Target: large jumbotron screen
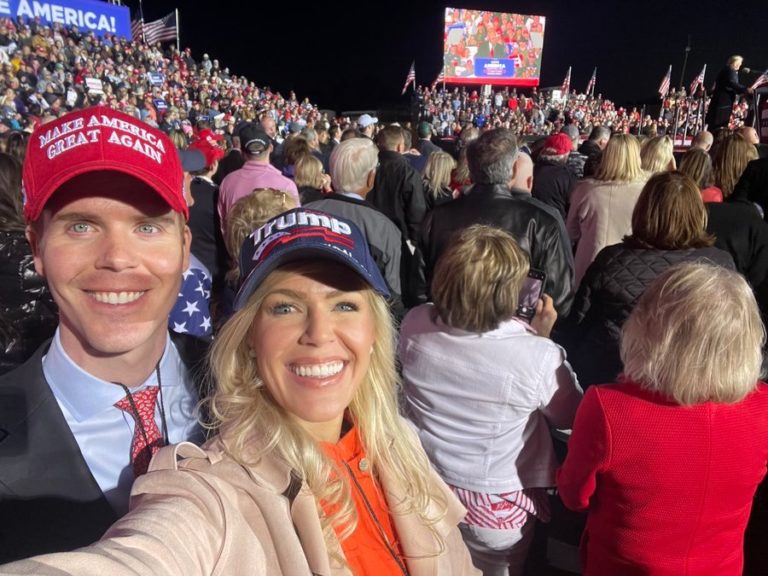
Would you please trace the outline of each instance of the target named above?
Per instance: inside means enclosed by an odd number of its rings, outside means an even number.
[[[444,48],[444,74],[446,83],[509,85],[516,86],[537,86],[539,82],[545,24],[545,17],[454,8],[445,8]]]

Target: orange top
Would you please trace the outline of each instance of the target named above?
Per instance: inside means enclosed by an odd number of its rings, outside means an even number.
[[[353,574],[363,576],[389,576],[407,573],[400,567],[405,565],[386,501],[376,478],[372,475],[368,461],[365,457],[356,426],[353,426],[340,440],[337,444],[321,443],[322,448],[326,455],[333,460],[346,475],[350,486],[358,518],[356,529],[351,536],[341,542],[342,550]],[[330,513],[331,508],[321,501],[325,513]]]

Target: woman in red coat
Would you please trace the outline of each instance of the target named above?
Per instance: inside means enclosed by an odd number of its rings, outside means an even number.
[[[576,415],[567,457],[556,480],[564,504],[574,510],[588,510],[587,524],[582,540],[583,575],[734,576],[742,574],[744,532],[757,486],[765,476],[768,459],[768,385],[758,381],[765,333],[752,291],[744,278],[734,272],[698,262],[672,267],[651,284],[624,325],[621,352],[625,372],[619,384],[590,387]]]

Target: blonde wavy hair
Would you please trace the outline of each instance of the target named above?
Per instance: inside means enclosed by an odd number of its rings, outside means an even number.
[[[449,247],[438,259],[432,282],[432,291],[434,303],[440,317],[449,326],[477,333],[483,333],[496,329],[501,322],[511,319],[517,312],[519,291],[529,270],[529,257],[510,233],[487,225],[475,224],[454,235]]]
[[[424,177],[432,186],[432,192],[435,198],[439,197],[444,189],[449,188],[451,181],[451,175],[456,166],[456,162],[451,155],[445,152],[438,151],[432,153],[429,157],[426,164],[424,172]]]
[[[322,162],[311,154],[306,154],[297,159],[295,164],[294,181],[297,187],[309,187],[319,189],[323,188],[323,176],[324,172]]]
[[[264,299],[286,271],[309,274],[323,268],[325,261],[288,264],[271,273],[250,297],[246,305],[232,316],[217,336],[211,354],[211,370],[217,385],[215,394],[208,402],[213,420],[208,427],[218,430],[231,456],[243,465],[253,464],[268,453],[283,461],[306,482],[316,499],[334,512],[327,516],[318,504],[318,510],[325,540],[331,546],[335,538],[345,539],[353,533],[357,524],[357,514],[346,475],[323,452],[316,441],[276,402],[262,382],[247,337]],[[441,496],[431,493],[429,488],[430,464],[418,441],[398,413],[399,380],[395,366],[395,330],[388,305],[384,298],[366,286],[365,290],[375,321],[375,339],[368,372],[358,388],[348,409],[349,416],[357,426],[361,442],[374,474],[383,469],[399,479],[406,490],[406,500],[390,504],[393,514],[416,513],[432,532],[442,551],[446,546],[433,526],[446,514],[447,503]]]
[[[274,217],[298,206],[294,198],[285,192],[270,188],[256,189],[250,194],[238,200],[233,206],[227,216],[226,228],[224,240],[226,248],[230,257],[230,268],[226,275],[226,280],[234,286],[240,278],[239,263],[241,247],[246,237]]]
[[[665,135],[652,138],[646,141],[642,144],[640,153],[642,169],[651,174],[672,170],[676,169],[676,164],[673,153],[673,143],[671,138]]]
[[[642,166],[640,154],[640,146],[636,137],[630,134],[615,134],[609,140],[602,154],[601,162],[594,176],[596,180],[605,181],[622,181],[626,182],[638,180],[645,176]]]
[[[648,287],[622,328],[621,353],[625,376],[647,388],[664,394],[682,405],[693,405],[708,401],[727,403],[737,403],[754,390],[761,374],[762,348],[765,342],[765,331],[752,289],[740,274],[722,267],[703,263],[688,263],[673,266],[663,273]]]

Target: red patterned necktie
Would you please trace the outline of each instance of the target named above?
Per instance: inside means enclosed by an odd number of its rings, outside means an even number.
[[[131,459],[135,478],[146,472],[152,457],[162,446],[162,437],[155,421],[154,414],[159,387],[153,386],[130,395],[136,408],[132,406],[130,399],[126,397],[118,401],[115,406],[131,415],[136,422],[131,447]]]

